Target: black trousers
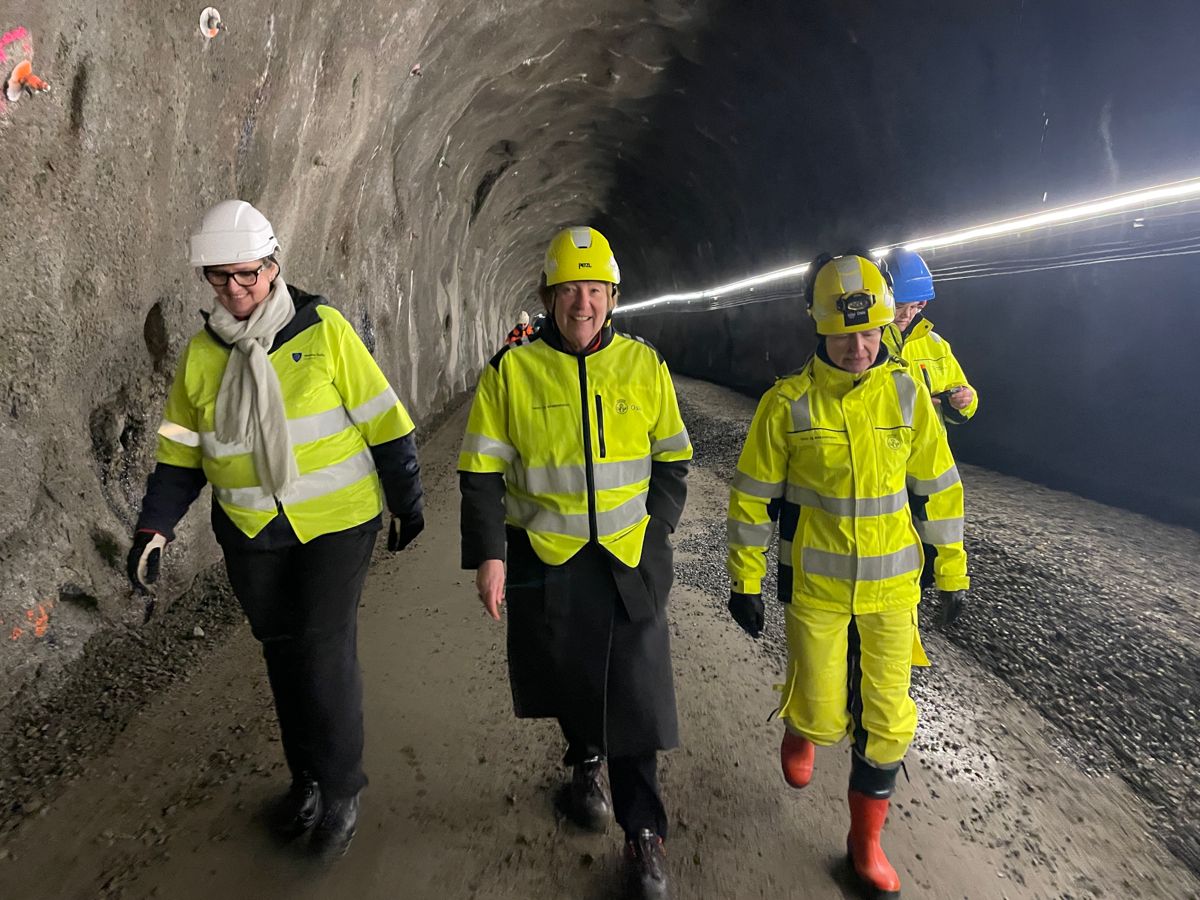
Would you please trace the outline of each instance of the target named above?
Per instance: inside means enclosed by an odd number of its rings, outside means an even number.
[[[607,760],[614,816],[629,841],[634,839],[640,830],[649,829],[665,840],[668,835],[668,821],[657,776],[657,752],[642,755],[611,758]],[[565,765],[573,766],[587,759],[603,754],[586,742],[574,741],[563,730],[568,740],[568,746],[564,759]]]
[[[286,761],[294,777],[314,776],[326,797],[349,797],[368,783],[362,769],[363,742],[362,683],[357,657],[357,609],[377,531],[352,530],[325,535],[304,544],[269,550],[224,550],[230,583],[261,646],[276,707]]]

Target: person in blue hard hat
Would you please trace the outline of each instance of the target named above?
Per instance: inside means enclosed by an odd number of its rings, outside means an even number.
[[[893,323],[884,329],[884,342],[891,354],[908,362],[915,379],[926,387],[943,422],[948,425],[962,425],[976,414],[979,402],[978,393],[968,381],[948,342],[935,330],[932,322],[924,316],[924,310],[935,297],[932,274],[924,259],[914,251],[898,247],[887,256],[886,263],[895,302],[895,317]],[[909,498],[914,512],[914,522],[922,539],[926,560],[921,583],[925,587],[933,582],[933,562],[937,551],[935,543],[929,539],[928,527],[922,516],[924,505],[920,497]]]

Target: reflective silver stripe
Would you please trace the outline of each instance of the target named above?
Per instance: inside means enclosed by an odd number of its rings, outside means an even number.
[[[944,545],[962,542],[964,533],[964,521],[962,517],[953,518],[930,521],[914,520],[917,531],[923,542],[931,544]]]
[[[200,434],[200,440],[204,456],[210,459],[216,459],[252,453],[251,447],[247,444],[236,442],[224,443],[217,440],[213,431],[207,431]]]
[[[731,519],[727,519],[727,535],[728,543],[746,546],[767,546],[773,533],[774,523],[770,522],[758,525],[741,522]]]
[[[369,450],[365,450],[341,462],[301,475],[280,499],[284,504],[292,504],[314,499],[329,494],[353,484],[375,471],[373,459]],[[259,486],[242,488],[227,488],[213,487],[217,498],[224,504],[237,507],[262,511],[270,511],[276,509],[275,498]]]
[[[907,485],[910,491],[923,496],[930,496],[960,482],[960,476],[954,464],[945,472],[933,479],[921,479],[910,476],[907,479]]]
[[[343,406],[337,406],[324,412],[288,420],[288,430],[292,445],[304,444],[337,434],[351,426],[352,422]]]
[[[505,496],[507,514],[528,531],[561,534],[586,539],[590,537],[588,513],[567,514],[555,512],[544,508],[535,501],[519,498],[510,493]],[[636,524],[646,517],[645,494],[639,494],[617,507],[597,514],[597,532],[602,537],[612,535]]]
[[[917,390],[916,384],[912,377],[905,371],[897,370],[892,373],[900,405],[904,425],[911,427],[913,423],[914,410]]]
[[[690,440],[685,426],[685,428],[674,435],[654,441],[651,447],[651,453],[656,454],[664,452],[684,450],[690,448]]]
[[[823,576],[848,581],[877,581],[917,571],[921,565],[921,552],[918,545],[914,544],[893,553],[880,556],[857,557],[824,551],[808,547],[802,549],[801,564],[805,573],[810,576]]]
[[[598,534],[602,537],[620,532],[636,524],[646,517],[646,493],[640,493],[616,508],[597,513],[597,524]]]
[[[168,420],[164,419],[160,425],[157,433],[164,438],[189,447],[200,447],[201,439],[200,434]]]
[[[511,464],[517,457],[517,452],[514,447],[502,441],[474,433],[468,433],[463,440],[462,453],[485,455],[499,458]]]
[[[739,470],[735,473],[732,484],[733,488],[748,495],[764,499],[773,499],[782,496],[784,491],[784,482],[782,481],[772,483],[759,480],[747,475]]]
[[[526,492],[533,494],[581,494],[587,491],[586,468],[582,465],[547,466],[525,468],[515,462],[513,474],[514,483]],[[637,460],[598,462],[593,464],[594,488],[598,491],[609,490],[634,485],[649,478],[651,474],[651,458],[647,456]]]
[[[380,414],[389,410],[400,403],[399,399],[393,389],[389,386],[373,398],[350,410],[348,415],[354,424],[364,424]]]
[[[802,431],[812,429],[809,400],[809,396],[807,393],[790,404],[791,408],[792,426],[794,431]]]
[[[288,429],[290,441],[294,446],[312,442],[337,434],[350,427],[352,423],[345,409],[339,406],[320,413],[288,420]],[[205,431],[198,436],[205,456],[211,459],[223,458],[252,453],[251,445],[240,442],[224,442],[218,441],[213,431]]]
[[[846,517],[869,517],[890,514],[902,510],[908,502],[907,492],[903,490],[882,497],[853,499],[831,497],[819,494],[811,489],[788,483],[785,498],[790,502],[803,506],[819,508],[831,514]]]
[[[792,565],[793,541],[780,539],[779,543],[778,554],[779,564],[791,567]]]

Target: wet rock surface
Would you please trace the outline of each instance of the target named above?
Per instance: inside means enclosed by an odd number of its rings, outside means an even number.
[[[1200,823],[1183,811],[1200,808],[1200,767],[1194,750],[1200,739],[1200,534],[972,466],[960,466],[966,493],[966,541],[972,585],[965,614],[945,633],[924,628],[925,642],[954,648],[950,666],[914,671],[914,692],[923,715],[914,749],[926,760],[981,778],[988,776],[987,751],[947,731],[938,710],[959,665],[981,664],[1054,726],[1051,735],[1065,759],[1088,775],[1120,778],[1130,785],[1148,806],[1158,836],[1175,855],[1200,875]],[[756,401],[689,379],[677,379],[682,412],[696,449],[696,464],[713,470],[727,483],[734,470]],[[724,522],[713,523],[680,544],[693,559],[676,573],[681,582],[706,593],[723,609],[728,596]],[[786,657],[781,606],[775,602],[774,542],[764,592],[767,623],[763,650],[782,664]],[[922,609],[936,610],[936,591],[926,590]],[[987,704],[982,702],[977,713],[986,718]],[[973,811],[980,820],[992,810]]]

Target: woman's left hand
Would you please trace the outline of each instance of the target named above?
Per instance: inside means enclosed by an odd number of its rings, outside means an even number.
[[[476,577],[476,585],[479,598],[489,615],[496,621],[500,620],[500,607],[504,600],[506,575],[504,560],[490,559],[482,562],[477,570]]]
[[[958,391],[950,395],[949,400],[951,406],[957,410],[961,410],[967,407],[974,399],[974,392],[970,387],[964,386]]]

